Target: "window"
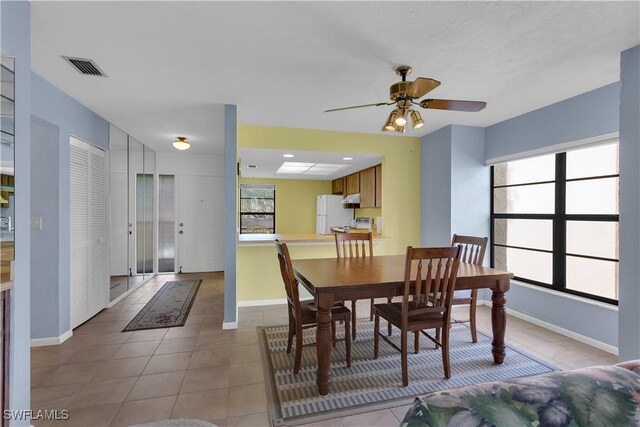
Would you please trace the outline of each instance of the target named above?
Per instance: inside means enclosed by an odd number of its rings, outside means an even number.
[[[517,280],[610,303],[617,304],[618,296],[618,232],[619,186],[618,147],[617,142],[560,153],[513,161],[496,165],[492,169],[492,263],[497,268],[513,272]]]
[[[275,185],[246,184],[240,184],[240,234],[271,234],[275,233]]]

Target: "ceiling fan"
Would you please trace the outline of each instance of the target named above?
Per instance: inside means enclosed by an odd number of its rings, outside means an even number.
[[[472,112],[479,111],[486,107],[486,102],[439,99],[424,99],[420,101],[415,101],[440,85],[439,81],[430,78],[420,77],[413,81],[406,81],[406,76],[413,71],[412,67],[405,65],[396,68],[396,74],[401,76],[402,80],[390,86],[390,96],[391,102],[383,102],[324,110],[330,112],[367,107],[389,105],[395,104],[396,108],[391,112],[381,131],[396,131],[404,134],[409,116],[414,129],[418,129],[423,126],[424,122],[419,112],[413,108],[415,104],[427,109],[433,109]]]

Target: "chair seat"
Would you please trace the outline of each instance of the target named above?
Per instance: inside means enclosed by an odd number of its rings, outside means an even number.
[[[300,304],[302,316],[302,324],[306,325],[316,323],[317,308],[313,301],[307,301]],[[340,303],[335,305],[331,308],[332,320],[343,321],[346,319],[350,319],[350,311],[344,304]]]
[[[400,328],[402,323],[402,302],[391,302],[393,303],[374,304],[374,308],[378,314],[396,326]],[[408,322],[410,329],[412,325],[423,325],[427,324],[431,327],[438,327],[444,324],[444,318],[442,313],[433,312],[435,313],[425,313],[413,316],[410,318]]]

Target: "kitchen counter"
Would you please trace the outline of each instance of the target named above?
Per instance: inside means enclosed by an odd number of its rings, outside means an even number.
[[[324,235],[313,233],[302,233],[288,234],[285,233],[281,234],[238,234],[238,246],[259,246],[272,245],[276,239],[289,245],[335,245],[335,239],[333,234],[328,235]],[[374,244],[387,240],[389,238],[373,233]],[[359,233],[366,232],[365,230],[353,230],[349,233]]]

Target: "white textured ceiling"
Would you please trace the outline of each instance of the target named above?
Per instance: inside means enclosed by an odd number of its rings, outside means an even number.
[[[619,52],[640,43],[639,2],[627,2],[32,2],[32,69],[99,114],[153,148],[166,152],[174,135],[190,135],[195,152],[223,152],[220,129],[222,104],[237,104],[239,123],[379,133],[390,106],[323,114],[324,109],[388,100],[388,86],[398,80],[393,68],[404,63],[414,67],[411,77],[426,76],[443,82],[429,97],[487,101],[487,109],[478,113],[423,111],[425,126],[419,131],[408,131],[406,136],[420,136],[449,124],[486,126],[619,80]],[[83,77],[59,56],[63,55],[91,58],[107,73],[108,78]]]

